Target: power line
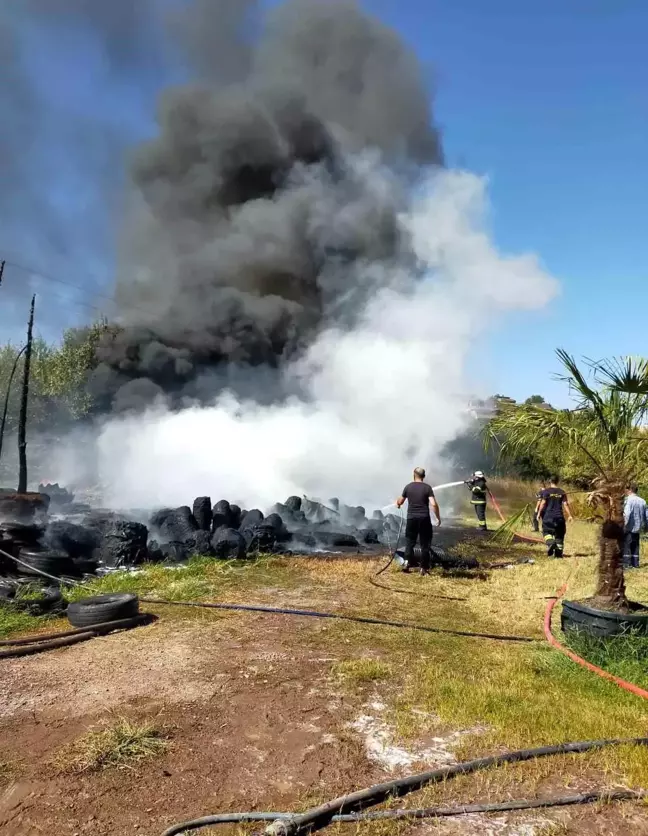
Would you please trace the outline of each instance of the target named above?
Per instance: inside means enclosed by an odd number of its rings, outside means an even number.
[[[51,274],[33,268],[19,262],[7,259],[2,262],[2,263],[37,277],[69,287],[82,293],[91,294],[111,302],[114,304],[118,304],[114,298],[96,291],[91,291],[84,287],[65,280]]]
[[[8,259],[2,262],[2,263],[38,278],[53,282],[68,287],[88,296],[94,296],[107,301],[119,308],[120,304],[115,298],[73,283],[52,274],[41,271],[19,262]],[[74,304],[104,313],[101,307],[87,302],[81,302],[76,300],[72,300],[57,294],[60,299],[65,298],[69,303]],[[150,317],[150,310],[129,303],[128,307],[133,310],[140,311]],[[3,275],[0,271],[0,283]]]

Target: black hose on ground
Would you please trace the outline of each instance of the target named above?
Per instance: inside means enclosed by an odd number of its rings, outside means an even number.
[[[152,616],[148,614],[141,614],[132,618],[98,624],[62,632],[38,635],[26,638],[0,641],[0,659],[22,657],[68,646],[102,635],[115,631],[129,629],[152,621]]]
[[[488,768],[554,755],[582,753],[612,745],[648,745],[648,738],[633,738],[575,742],[515,751],[503,755],[484,757],[379,784],[333,800],[301,814],[277,814],[266,832],[267,836],[300,836],[320,830],[334,822],[355,822],[379,818],[422,818],[460,815],[476,812],[490,812],[592,802],[598,800],[618,800],[643,797],[644,793],[621,792],[617,794],[603,791],[559,798],[512,801],[495,804],[481,804],[411,810],[383,811],[371,814],[357,814],[360,810],[382,803],[391,798],[402,797],[429,785]],[[209,816],[175,825],[165,830],[162,836],[177,836],[187,831],[222,823],[241,821],[269,821],[272,813],[241,813]]]
[[[645,791],[622,790],[616,791],[598,790],[575,795],[546,798],[514,800],[498,803],[480,803],[465,805],[382,811],[373,813],[337,815],[331,819],[331,823],[360,823],[370,821],[454,817],[479,813],[494,813],[577,805],[600,802],[609,803],[616,801],[639,800],[647,796]],[[194,830],[221,824],[287,821],[292,818],[292,814],[286,813],[258,812],[238,813],[213,815],[175,825],[164,832],[161,836],[176,836],[188,830]]]
[[[613,745],[648,745],[648,738],[634,738],[573,742],[530,749],[519,750],[501,755],[481,758],[383,783],[340,797],[292,818],[275,822],[266,832],[268,836],[299,836],[297,834],[312,833],[327,826],[335,815],[355,812],[369,806],[374,806],[394,797],[401,797],[430,784],[448,780],[460,775],[472,773],[489,767],[521,762],[551,755],[580,753]]]
[[[366,617],[316,611],[253,605],[218,603],[173,601],[148,597],[141,597],[140,601],[151,604],[202,608],[233,611],[254,612],[346,621],[350,622],[414,630],[424,632],[443,634],[500,641],[532,643],[540,640],[531,637],[523,636],[470,632],[434,627],[405,622],[391,621]]]
[[[407,810],[382,811],[364,814],[352,814],[334,817],[335,822],[359,822],[380,820],[438,818],[483,813],[505,812],[593,803],[644,799],[647,795],[646,791],[621,790],[617,791],[605,790],[596,790],[591,792],[568,796],[562,796],[547,798],[513,800],[497,803],[479,803],[446,807],[442,806]]]

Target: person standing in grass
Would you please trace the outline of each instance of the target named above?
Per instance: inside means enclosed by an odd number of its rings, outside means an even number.
[[[441,517],[438,504],[431,486],[424,481],[426,473],[423,467],[416,467],[413,473],[413,480],[403,489],[402,494],[396,501],[396,506],[400,509],[407,499],[408,504],[405,535],[406,545],[404,557],[405,564],[402,571],[409,572],[417,540],[420,542],[421,554],[421,563],[420,574],[425,575],[429,573],[431,557],[430,550],[433,534],[430,510],[434,513],[440,527]]]
[[[648,527],[648,507],[646,501],[638,495],[638,486],[630,485],[625,489],[626,497],[624,505],[624,530],[625,534],[623,560],[625,568],[639,568],[640,542],[641,532]]]
[[[473,505],[480,530],[485,531],[487,530],[486,512],[487,496],[489,492],[485,476],[482,471],[475,471],[471,479],[465,482],[471,493],[471,504]]]
[[[573,522],[573,518],[566,492],[559,485],[559,477],[555,476],[549,480],[549,487],[544,489],[541,493],[541,499],[537,517],[542,520],[542,532],[548,551],[548,556],[562,558],[564,554],[564,542],[566,534],[566,524],[565,513],[566,511],[569,522]]]

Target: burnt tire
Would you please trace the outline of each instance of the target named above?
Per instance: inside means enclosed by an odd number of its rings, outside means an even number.
[[[67,610],[67,618],[74,627],[88,627],[108,622],[134,618],[139,614],[139,600],[137,595],[128,593],[116,593],[96,596],[83,599],[69,604]]]
[[[212,506],[210,497],[199,497],[194,500],[192,512],[200,530],[207,532],[211,531],[212,519]]]
[[[19,575],[42,577],[41,573],[58,578],[76,574],[74,564],[70,557],[65,553],[25,548],[19,550],[18,556],[21,562],[18,566]]]
[[[25,599],[15,598],[11,603],[15,608],[32,616],[43,616],[51,614],[57,614],[65,612],[67,604],[59,588],[53,587],[47,587],[42,589],[42,597],[33,599]]]

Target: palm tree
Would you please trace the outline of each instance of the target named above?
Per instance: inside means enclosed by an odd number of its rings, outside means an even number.
[[[583,468],[592,474],[590,503],[603,509],[603,519],[601,527],[597,587],[593,604],[605,609],[627,610],[623,564],[623,547],[624,531],[623,508],[625,486],[632,482],[642,482],[648,474],[648,459],[645,446],[648,436],[645,425],[648,414],[648,360],[641,358],[624,358],[617,360],[587,361],[588,373],[581,370],[572,356],[561,349],[556,352],[564,370],[557,378],[566,383],[577,404],[573,410],[549,411],[534,404],[514,405],[500,405],[496,414],[487,425],[485,439],[487,446],[494,442],[500,445],[500,456],[515,456],[527,454],[541,445],[555,445],[566,454],[576,454],[587,466]]]

